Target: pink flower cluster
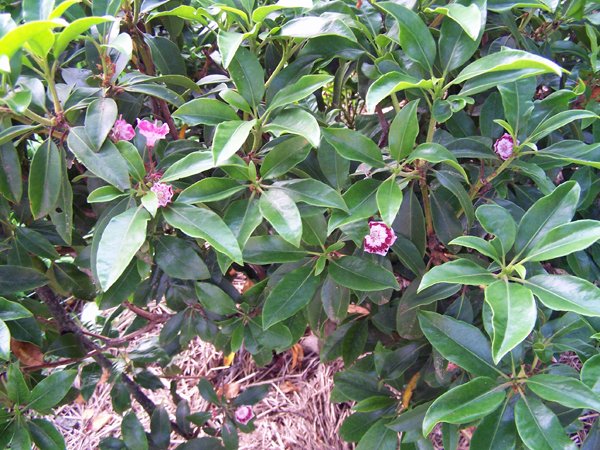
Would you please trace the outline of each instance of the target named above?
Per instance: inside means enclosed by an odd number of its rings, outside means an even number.
[[[515,144],[512,136],[508,133],[504,133],[493,145],[494,151],[501,159],[506,160],[510,158],[513,154],[513,149]],[[517,141],[517,145],[520,143]]]
[[[371,221],[369,223],[370,233],[364,239],[364,250],[369,253],[381,255],[386,255],[397,238],[393,229],[392,229],[383,222]]]
[[[251,406],[243,405],[239,407],[238,407],[235,412],[235,418],[237,422],[243,425],[246,425],[254,416],[254,414]]]
[[[157,141],[165,138],[169,131],[168,125],[166,124],[158,125],[158,121],[151,122],[147,120],[143,120],[137,119],[139,133],[144,136],[146,140],[146,145],[152,149]],[[129,141],[135,137],[135,131],[132,125],[122,119],[122,114],[114,124],[110,135],[111,139],[115,142],[123,140]]]
[[[164,207],[168,205],[171,201],[173,196],[173,189],[171,185],[165,183],[159,182],[155,182],[150,189],[150,190],[156,194],[158,201],[159,207]]]

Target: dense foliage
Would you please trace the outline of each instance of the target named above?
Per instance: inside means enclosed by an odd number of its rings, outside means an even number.
[[[190,440],[179,449],[237,448],[238,432],[253,430],[252,406],[265,394],[264,388],[251,388],[232,399],[219,395],[207,379],[197,386],[212,408],[196,412],[173,390],[176,417],[150,402],[143,389],[164,389],[178,369],[172,361],[197,335],[226,354],[247,351],[262,366],[295,344],[309,329],[321,339],[323,362],[342,357],[346,369],[336,376],[332,402],[356,402],[340,433],[345,440],[359,443],[357,449],[432,449],[428,434],[441,422],[445,449],[456,449],[460,428],[475,426],[470,447],[476,450],[527,448],[537,450],[575,448],[568,436],[583,426],[579,419],[587,410],[600,411],[600,244],[600,209],[599,34],[600,11],[595,0],[463,1],[376,1],[135,0],[25,0],[5,5],[0,18],[0,333],[0,447],[61,449],[65,440],[43,415],[81,395],[87,401],[100,380],[112,383],[112,408],[123,417],[122,436],[103,441],[102,449],[167,449],[173,432]],[[147,434],[131,409],[132,398],[152,417]],[[246,274],[252,286],[240,294],[231,284],[233,271]],[[595,424],[582,447],[599,449],[600,428]],[[138,315],[123,334],[113,324],[124,313]],[[159,336],[130,345],[131,340],[162,323]],[[580,372],[559,359],[568,351],[584,364]]]

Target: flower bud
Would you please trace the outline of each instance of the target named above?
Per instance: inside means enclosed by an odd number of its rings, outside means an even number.
[[[129,141],[134,138],[135,134],[134,128],[126,121],[122,119],[122,115],[121,114],[114,124],[110,136],[114,143],[122,140]]]
[[[506,160],[510,158],[513,154],[514,142],[512,137],[509,133],[504,133],[494,144],[494,151],[501,159]],[[519,143],[517,140],[517,146]]]

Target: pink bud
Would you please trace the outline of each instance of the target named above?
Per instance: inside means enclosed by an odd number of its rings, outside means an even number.
[[[167,206],[171,202],[173,195],[173,190],[171,185],[165,183],[159,182],[155,182],[152,186],[150,190],[156,194],[158,201],[159,207],[163,207]]]
[[[167,123],[158,127],[158,121],[155,120],[154,123],[147,120],[143,120],[137,119],[138,123],[138,128],[140,132],[146,139],[146,144],[149,148],[153,148],[156,142],[157,141],[165,138],[169,131]]]
[[[237,422],[243,425],[246,425],[254,416],[254,414],[251,406],[243,405],[237,408],[235,412],[235,418]]]
[[[509,133],[504,133],[494,144],[494,150],[498,155],[501,159],[506,160],[510,158],[513,154],[514,142],[512,137]],[[520,143],[517,141],[517,145]]]
[[[372,221],[369,222],[370,232],[364,239],[364,249],[366,252],[380,255],[386,255],[396,239],[395,231],[392,229],[383,222]]]
[[[135,135],[135,131],[133,127],[126,121],[122,119],[122,115],[121,114],[114,124],[111,132],[110,137],[115,143],[122,140],[128,141],[132,139]]]

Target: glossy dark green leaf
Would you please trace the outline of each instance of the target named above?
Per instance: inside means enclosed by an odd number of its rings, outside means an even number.
[[[268,105],[267,111],[299,101],[307,97],[317,90],[333,80],[333,77],[328,75],[305,75],[296,82],[278,91]]]
[[[568,438],[556,415],[538,399],[529,395],[528,397],[519,399],[515,407],[515,421],[519,435],[528,448],[535,450],[573,450],[577,448],[574,442]]]
[[[498,408],[505,398],[506,394],[503,389],[499,389],[497,383],[492,379],[485,377],[478,377],[462,385],[456,387],[438,397],[430,406],[424,418],[422,427],[424,436],[428,436],[436,424],[442,422],[454,424],[458,424],[467,423],[486,416]]]
[[[84,129],[91,147],[94,151],[98,151],[108,136],[118,116],[118,110],[116,102],[110,98],[99,98],[90,103],[86,112]]]
[[[457,259],[432,268],[424,276],[419,287],[419,291],[435,284],[444,282],[449,283],[472,285],[487,285],[496,281],[496,277],[481,266],[467,259]]]
[[[433,38],[426,25],[416,13],[401,5],[391,2],[380,3],[381,7],[392,15],[399,22],[399,39],[402,49],[408,57],[419,64],[423,69],[428,70],[429,74],[433,73],[433,67],[436,55],[436,46]]]
[[[73,218],[74,214],[73,207],[73,191],[67,170],[67,166],[66,159],[62,159],[62,169],[61,186],[58,201],[54,209],[50,211],[49,215],[52,222],[61,238],[70,246],[72,242],[73,226]]]
[[[195,286],[196,294],[201,304],[208,310],[215,313],[223,315],[234,314],[238,311],[234,302],[228,294],[218,287],[209,283],[196,283]]]
[[[445,358],[474,374],[489,377],[495,379],[500,372],[495,368],[492,357],[490,343],[480,330],[470,324],[442,315],[432,312],[420,312],[419,321],[422,331],[435,349]]]
[[[393,273],[390,272],[380,265],[373,263],[367,259],[354,256],[346,256],[336,260],[334,259],[329,262],[328,272],[332,279],[342,286],[359,291],[376,291],[390,288],[395,289],[399,289],[398,283]]]
[[[343,128],[328,128],[323,130],[323,136],[335,149],[341,156],[349,160],[360,161],[376,168],[383,167],[383,160],[381,151],[377,145],[370,139],[364,135],[356,131]]]
[[[270,190],[262,193],[259,202],[259,207],[262,215],[274,228],[280,236],[293,245],[299,247],[302,234],[302,224],[300,214],[294,200],[281,190]]]
[[[600,316],[600,289],[589,281],[569,275],[536,275],[526,280],[525,284],[545,306],[554,310],[563,311],[569,311],[588,316]]]
[[[276,178],[286,173],[291,169],[306,159],[311,150],[311,146],[302,136],[293,136],[281,142],[272,147],[265,157],[260,168],[261,176],[266,179]]]
[[[476,211],[476,216],[485,231],[494,235],[498,238],[500,244],[500,248],[505,255],[512,247],[515,241],[517,230],[517,224],[506,209],[496,204],[487,204],[479,207]]]
[[[595,355],[590,358],[584,363],[580,373],[581,381],[588,387],[597,395],[600,394],[600,355]]]
[[[133,144],[127,141],[120,141],[116,143],[117,149],[125,160],[130,174],[136,181],[141,182],[146,174],[145,166],[139,151]]]
[[[8,367],[6,386],[8,398],[17,405],[20,405],[28,403],[30,396],[30,391],[24,379],[22,372],[16,364],[12,364]]]
[[[556,130],[576,120],[585,119],[598,119],[597,115],[591,111],[574,109],[576,110],[563,111],[539,123],[535,129],[533,130],[528,139],[532,142],[536,142]]]
[[[394,176],[392,176],[382,183],[379,187],[376,194],[376,198],[378,209],[383,220],[388,226],[391,226],[397,215],[402,203],[403,197],[403,193]]]
[[[248,186],[241,184],[235,180],[228,178],[209,177],[199,181],[190,186],[180,193],[177,199],[178,202],[191,204],[192,203],[211,202],[225,199],[230,197],[236,193],[248,188]]]
[[[221,165],[238,151],[247,139],[256,121],[244,121],[236,120],[221,123],[217,126],[213,142],[213,158],[215,166]]]
[[[266,329],[290,317],[303,308],[310,302],[320,284],[320,277],[314,275],[312,265],[307,265],[294,270],[286,274],[269,294],[265,302],[263,309],[263,328]]]
[[[366,98],[367,110],[370,112],[374,111],[377,105],[386,98],[394,93],[410,89],[433,89],[433,81],[430,79],[419,79],[402,72],[395,71],[384,74],[372,83],[367,92]]]
[[[122,190],[127,190],[130,186],[130,182],[127,164],[115,146],[110,140],[106,140],[99,151],[95,152],[83,127],[75,127],[70,130],[67,142],[69,148],[86,168],[95,175]]]
[[[366,178],[353,184],[342,196],[348,208],[349,213],[341,211],[334,211],[329,219],[327,234],[331,234],[335,229],[344,225],[369,218],[377,212],[376,193],[380,183],[372,178]]]
[[[161,178],[162,182],[172,181],[190,176],[199,174],[214,167],[214,162],[212,153],[208,151],[196,151],[187,155],[170,166],[165,172]]]
[[[577,379],[562,375],[548,374],[537,374],[527,379],[525,384],[537,395],[543,399],[561,404],[570,408],[600,410],[600,397],[582,382]]]
[[[288,242],[281,237],[276,235],[269,235],[267,236],[255,236],[249,238],[244,248],[244,261],[254,264],[265,264],[295,262],[307,256],[307,251]]]
[[[166,221],[172,226],[179,229],[190,237],[205,239],[212,246],[218,251],[223,253],[236,262],[242,263],[242,254],[238,243],[235,237],[231,231],[219,216],[210,210],[203,208],[198,208],[193,206],[174,203],[164,210],[163,213]]]
[[[112,218],[104,230],[99,243],[96,259],[96,268],[100,285],[104,291],[112,286],[125,270],[146,239],[146,229],[150,216],[145,209],[139,207],[130,209]]]
[[[419,127],[417,111],[419,100],[414,100],[405,105],[396,115],[390,126],[389,134],[388,138],[389,142],[390,155],[398,161],[400,161],[408,156],[414,147],[419,131]]]
[[[164,75],[173,74],[186,75],[186,69],[185,62],[181,54],[179,47],[171,40],[161,36],[152,36],[148,34],[144,34],[144,39],[150,49],[153,61],[153,62],[160,73]]]
[[[169,416],[166,410],[163,406],[158,406],[152,414],[151,419],[150,445],[154,448],[164,450],[168,448],[171,441],[170,437],[171,427]]]
[[[529,336],[535,324],[537,316],[536,304],[531,291],[522,285],[499,279],[485,288],[485,300],[492,312],[492,355],[496,365],[507,353],[513,349]]]
[[[190,242],[173,236],[161,236],[155,243],[156,254],[155,255],[157,265],[168,275],[174,278],[189,280],[198,280],[210,278],[210,272],[204,262],[200,257],[193,249]]]
[[[37,418],[29,421],[28,424],[29,431],[32,439],[38,448],[46,450],[61,450],[65,448],[65,441],[62,435],[50,421]]]
[[[63,154],[50,138],[42,144],[37,150],[31,163],[29,181],[28,193],[32,213],[35,218],[40,218],[48,214],[55,206],[58,201],[60,192],[62,171],[62,162]]]
[[[237,51],[228,68],[231,77],[239,92],[250,105],[255,108],[259,105],[264,95],[265,90],[264,75],[264,71],[259,62],[256,56],[244,47],[240,47]]]
[[[313,147],[318,147],[321,139],[321,131],[318,122],[312,114],[303,109],[296,107],[289,107],[279,112],[263,128],[264,131],[272,133],[276,136],[287,134],[292,134],[304,137]]]
[[[382,419],[377,422],[372,426],[368,430],[362,437],[356,447],[356,450],[396,450],[398,447],[398,436],[394,431],[386,427],[386,420]]]
[[[450,151],[440,144],[434,143],[425,143],[420,145],[414,150],[411,153],[407,161],[409,163],[418,159],[435,164],[440,163],[445,163],[456,169],[466,180],[469,180],[463,168],[458,162],[455,156]]]
[[[473,435],[471,442],[471,447],[483,450],[509,449],[515,449],[516,445],[516,429],[514,421],[514,406],[508,399],[502,407],[497,409],[492,413],[483,418],[477,427]]]
[[[65,396],[71,387],[76,376],[77,372],[73,370],[62,370],[53,373],[38,383],[31,391],[29,400],[28,407],[37,411],[43,412],[57,405]]]
[[[13,144],[9,142],[0,144],[0,194],[10,201],[15,202],[20,201],[23,189],[23,182],[21,176],[22,171],[18,153]]]
[[[36,270],[24,267],[8,265],[0,265],[0,294],[9,294],[22,291],[26,291],[45,285],[49,280],[41,273]]]
[[[341,195],[336,191],[327,185],[317,180],[311,179],[301,179],[299,180],[292,180],[277,182],[273,185],[274,190],[282,190],[296,202],[302,202],[310,205],[343,210],[347,211],[348,209]]]
[[[191,126],[202,125],[208,125],[215,126],[222,122],[239,120],[239,118],[233,109],[225,103],[215,99],[202,98],[191,100],[178,108],[173,114],[173,116],[179,118],[185,123]]]
[[[58,259],[59,255],[52,244],[41,234],[29,228],[21,227],[16,229],[16,236],[19,243],[28,251],[38,256],[52,260]]]
[[[436,172],[436,177],[440,184],[453,194],[457,198],[464,213],[468,221],[468,227],[474,222],[475,216],[475,211],[473,207],[472,202],[466,190],[454,174],[448,171],[441,170]]]
[[[134,412],[130,412],[124,416],[121,425],[121,433],[126,446],[130,450],[148,450],[148,443],[144,428]]]

